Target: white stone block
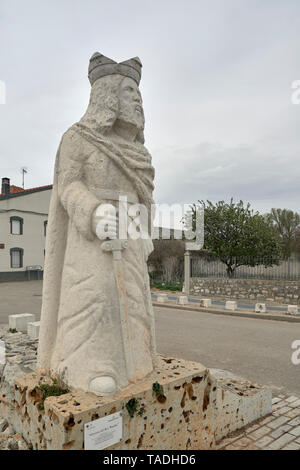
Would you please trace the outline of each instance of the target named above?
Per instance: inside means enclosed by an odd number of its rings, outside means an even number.
[[[210,307],[212,306],[212,302],[211,299],[210,299],[204,298],[206,299],[200,299],[200,307]]]
[[[266,308],[266,304],[262,303],[256,303],[255,308],[255,312],[258,313],[266,313],[267,309]]]
[[[186,296],[178,296],[177,300],[177,304],[184,305],[188,304],[188,297]]]
[[[35,322],[35,316],[34,314],[24,313],[25,314],[21,314],[9,315],[9,328],[17,330],[17,331],[27,333],[27,327],[28,323],[33,322]]]
[[[40,322],[29,322],[27,326],[27,333],[30,338],[30,339],[35,340],[39,338],[40,324]]]
[[[166,294],[158,294],[157,297],[157,302],[160,303],[165,303],[168,299],[168,295]]]
[[[288,314],[293,315],[299,315],[298,306],[296,305],[288,305],[288,311],[287,309]]]
[[[225,308],[227,310],[235,311],[237,308],[237,302],[235,301],[226,301]]]

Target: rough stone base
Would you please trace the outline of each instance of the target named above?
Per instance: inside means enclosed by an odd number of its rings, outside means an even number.
[[[0,416],[6,419],[15,432],[20,434],[33,449],[54,449],[77,450],[84,448],[84,424],[97,419],[122,410],[123,414],[123,441],[109,448],[115,450],[146,449],[162,450],[199,449],[213,449],[217,441],[230,433],[271,412],[271,391],[251,384],[245,381],[239,382],[233,379],[214,376],[202,364],[162,356],[158,356],[156,372],[140,383],[130,386],[112,398],[99,398],[92,394],[76,391],[57,397],[48,397],[44,404],[44,410],[40,410],[41,394],[37,387],[42,383],[51,383],[51,379],[38,375],[34,372],[17,379],[14,384],[2,377],[0,392]],[[131,418],[125,406],[131,398],[136,398],[145,410],[142,416],[136,414]],[[155,381],[162,385],[165,398],[157,398],[152,388]]]
[[[229,434],[235,431],[243,428],[249,424],[254,422],[263,417],[272,413],[272,391],[267,388],[255,385],[250,382],[225,371],[210,369],[211,378],[217,382],[217,405],[214,410],[213,422],[215,423],[215,438],[217,443]]]

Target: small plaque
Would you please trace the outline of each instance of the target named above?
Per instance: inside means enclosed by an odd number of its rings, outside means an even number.
[[[0,249],[5,249],[5,244],[1,243],[0,244]]]
[[[121,411],[116,413],[112,414],[85,424],[84,429],[84,442],[85,450],[102,450],[111,446],[121,441],[122,439],[122,415]]]

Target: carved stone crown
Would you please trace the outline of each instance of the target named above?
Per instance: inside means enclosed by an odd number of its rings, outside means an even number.
[[[139,85],[141,78],[142,64],[139,58],[137,57],[131,59],[120,63],[118,63],[106,57],[98,52],[96,52],[90,59],[89,69],[89,73],[88,75],[91,85],[98,79],[108,75],[118,74],[127,77],[132,78]]]

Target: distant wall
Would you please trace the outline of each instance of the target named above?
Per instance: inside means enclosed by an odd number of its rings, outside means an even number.
[[[296,304],[300,305],[300,281],[259,280],[213,278],[190,278],[190,294],[215,297],[222,297],[230,299],[248,299],[254,301],[260,301],[264,300],[287,304]]]
[[[12,282],[21,281],[38,280],[42,280],[43,278],[43,271],[29,271],[19,270],[21,271],[16,271],[0,272],[0,282]]]

